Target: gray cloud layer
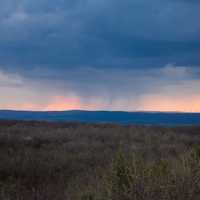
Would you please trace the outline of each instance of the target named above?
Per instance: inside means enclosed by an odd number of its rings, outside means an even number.
[[[158,69],[151,68],[146,70],[134,69],[129,69],[125,70],[121,69],[105,69],[83,68],[60,71],[59,76],[57,70],[40,71],[40,76],[35,76],[37,69],[35,71],[32,76],[23,77],[18,74],[9,74],[4,72],[0,72],[0,86],[1,94],[5,94],[0,98],[0,106],[4,108],[27,109],[63,109],[74,108],[122,110],[141,110],[145,109],[152,110],[175,110],[173,109],[188,111],[200,111],[199,101],[200,99],[199,90],[200,82],[199,78],[196,74],[200,73],[199,67],[192,67],[194,68],[182,66],[166,65],[165,67]],[[193,108],[195,103],[197,106]]]
[[[130,0],[120,1],[109,0],[105,1],[95,0],[79,1],[81,0],[67,1],[60,0],[56,1],[51,1],[43,0],[39,1],[27,0],[1,0],[0,17],[0,61],[4,64],[20,65],[49,64],[67,67],[81,65],[106,66],[114,66],[118,65],[135,66],[140,65],[144,66],[149,62],[159,65],[163,65],[169,62],[175,62],[179,64],[199,64],[200,42],[200,24],[197,22],[200,17],[200,3],[197,1],[175,0],[177,1],[155,0],[150,1],[140,0]]]

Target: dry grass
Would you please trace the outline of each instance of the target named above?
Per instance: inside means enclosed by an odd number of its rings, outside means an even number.
[[[97,200],[143,200],[187,200],[200,199],[199,194],[199,161],[200,127],[178,127],[174,128],[164,127],[104,125],[71,123],[26,122],[2,122],[0,124],[0,199],[5,200]]]

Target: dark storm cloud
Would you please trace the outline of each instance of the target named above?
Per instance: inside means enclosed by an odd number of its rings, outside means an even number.
[[[66,1],[62,0],[55,1],[43,0],[39,1],[27,0],[1,0],[0,17],[0,63],[4,66],[19,66],[26,69],[31,68],[36,65],[49,65],[49,67],[69,68],[77,66],[89,65],[95,67],[120,67],[124,66],[133,67],[144,67],[153,63],[156,66],[162,66],[168,63],[173,63],[191,65],[195,65],[200,64],[200,25],[197,20],[200,18],[200,4],[196,1],[178,0],[174,1],[156,0],[151,1],[139,0],[130,0],[120,1],[109,0],[105,1],[95,0],[89,0],[85,1],[77,0],[74,1],[70,0]]]

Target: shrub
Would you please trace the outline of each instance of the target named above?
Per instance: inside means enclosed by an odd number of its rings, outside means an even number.
[[[179,159],[173,160],[165,160],[153,161],[153,163],[145,163],[145,160],[141,161],[141,158],[136,158],[136,155],[132,158],[128,157],[120,151],[117,155],[112,164],[110,173],[108,173],[107,178],[108,183],[105,186],[105,190],[108,190],[106,200],[196,200],[200,198],[200,158],[196,152],[196,149],[187,153]]]

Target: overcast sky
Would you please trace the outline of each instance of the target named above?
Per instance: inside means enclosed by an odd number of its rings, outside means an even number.
[[[0,90],[1,94],[0,101],[0,109],[47,110],[87,109],[92,110],[126,110],[130,111],[139,110],[200,112],[200,1],[195,0],[67,0],[0,0]]]

